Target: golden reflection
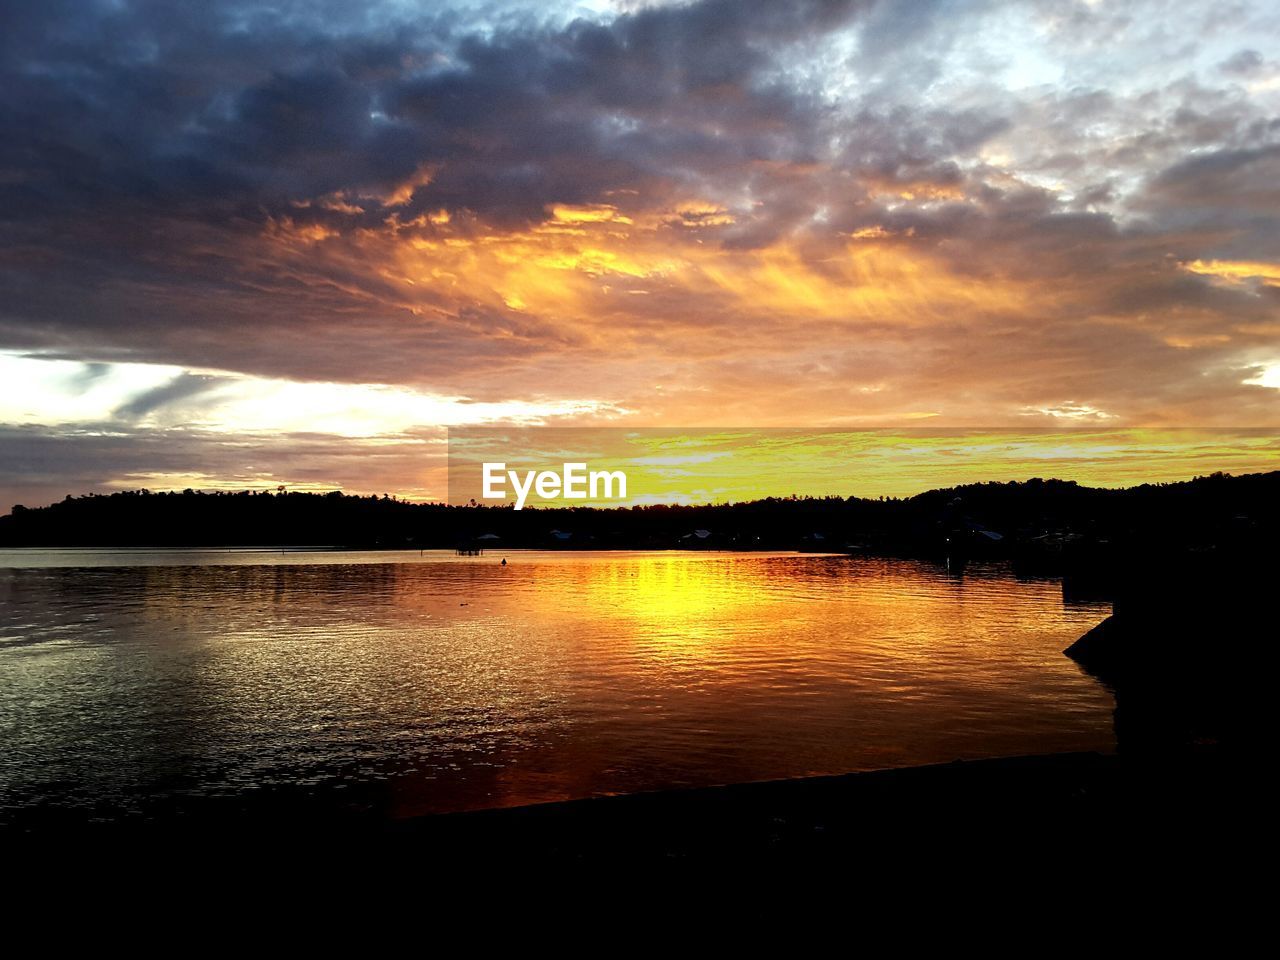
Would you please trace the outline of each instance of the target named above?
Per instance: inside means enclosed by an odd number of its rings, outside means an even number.
[[[41,722],[16,727],[27,751],[54,740],[48,788],[63,797],[67,782],[84,783],[98,801],[129,806],[173,788],[170,770],[200,773],[182,789],[250,799],[265,786],[328,790],[340,802],[362,783],[396,814],[454,810],[683,785],[763,779],[1049,750],[1106,749],[1111,743],[1111,697],[1060,652],[1105,615],[1105,608],[1064,607],[1058,583],[1019,583],[996,571],[971,570],[961,581],[926,563],[789,555],[512,552],[509,566],[440,553],[388,563],[385,554],[183,555],[180,565],[85,568],[9,574],[28,601],[25,631],[42,652],[15,676],[12,704],[43,704]]]
[[[640,634],[661,630],[656,649],[686,648],[704,643],[716,636],[725,623],[745,615],[763,616],[774,601],[768,592],[760,589],[758,577],[745,576],[744,565],[708,558],[661,554],[633,564],[586,565],[584,586],[588,606],[604,615],[631,622]]]

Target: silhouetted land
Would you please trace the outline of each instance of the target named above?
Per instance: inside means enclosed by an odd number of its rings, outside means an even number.
[[[1102,545],[1105,553],[1118,544],[1216,545],[1235,539],[1257,537],[1280,528],[1280,472],[1233,477],[1219,474],[1179,483],[1102,490],[1057,480],[978,484],[935,490],[905,499],[823,498],[774,498],[729,505],[551,509],[417,504],[386,497],[299,493],[130,492],[73,497],[40,509],[17,506],[0,521],[0,546],[141,546],[172,547],[282,545],[366,548],[447,548],[474,543],[490,548],[599,548],[803,549],[839,552],[854,551],[937,558],[1008,557],[1026,574],[1059,575],[1072,566],[1098,567],[1090,552]]]

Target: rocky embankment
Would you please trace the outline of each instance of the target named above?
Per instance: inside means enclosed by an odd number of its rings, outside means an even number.
[[[1234,747],[1260,736],[1265,684],[1270,684],[1270,651],[1275,641],[1277,569],[1274,548],[1255,539],[1196,550],[1156,549],[1129,552],[1120,565],[1112,616],[1067,649],[1066,653],[1113,690],[1117,698],[1116,733],[1122,751],[1169,751],[1201,743]]]

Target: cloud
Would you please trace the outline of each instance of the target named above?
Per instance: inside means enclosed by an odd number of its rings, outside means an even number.
[[[163,384],[143,391],[118,407],[113,412],[116,417],[127,419],[137,419],[153,413],[177,402],[186,400],[207,392],[227,381],[212,376],[191,374],[184,372]]]
[[[7,453],[0,467],[0,488],[5,494],[4,510],[15,504],[42,505],[66,496],[123,489],[274,489],[282,482],[297,490],[375,490],[414,499],[443,499],[447,490],[442,449],[444,437],[390,445],[373,440],[282,434],[239,435],[234,441],[192,429],[79,428],[0,427],[0,445]]]
[[[1217,68],[1224,73],[1247,77],[1258,73],[1263,67],[1265,62],[1263,57],[1257,50],[1249,49],[1243,49],[1238,51],[1229,58],[1221,62]]]

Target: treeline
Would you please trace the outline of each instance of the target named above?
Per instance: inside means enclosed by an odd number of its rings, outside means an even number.
[[[937,490],[902,499],[776,497],[729,505],[657,505],[629,508],[524,508],[419,504],[382,496],[277,492],[131,492],[73,497],[40,509],[17,506],[0,520],[0,546],[180,546],[281,545],[380,548],[437,548],[454,546],[596,548],[635,547],[846,550],[857,549],[914,555],[956,551],[962,543],[974,551],[998,553],[1055,533],[1101,539],[1121,537],[1216,542],[1233,530],[1274,531],[1280,526],[1280,472],[1233,477],[1222,473],[1185,482],[1118,489],[1093,488],[1058,480],[974,484]]]

